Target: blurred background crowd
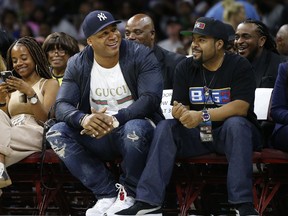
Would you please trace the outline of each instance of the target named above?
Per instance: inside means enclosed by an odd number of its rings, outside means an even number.
[[[1,28],[7,32],[12,38],[17,39],[23,36],[33,36],[41,43],[51,32],[64,32],[72,36],[79,41],[79,44],[84,45],[86,43],[81,26],[83,18],[92,10],[106,10],[111,12],[115,18],[123,20],[119,27],[124,36],[124,32],[125,22],[132,16],[137,13],[145,13],[151,16],[154,20],[158,45],[168,50],[185,54],[191,43],[185,38],[181,38],[179,31],[188,29],[193,27],[195,21],[198,17],[209,15],[229,23],[233,26],[237,26],[237,20],[243,20],[243,17],[258,18],[270,28],[271,34],[275,36],[278,30],[283,24],[288,23],[288,16],[286,16],[288,9],[288,0],[241,0],[241,4],[236,0],[171,0],[88,0],[19,0],[0,0],[0,6]],[[217,8],[217,4],[224,8],[222,11]]]

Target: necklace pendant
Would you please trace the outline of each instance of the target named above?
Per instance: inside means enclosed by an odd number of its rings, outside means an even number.
[[[209,95],[209,88],[205,86],[204,87],[204,93],[205,97],[208,97]]]

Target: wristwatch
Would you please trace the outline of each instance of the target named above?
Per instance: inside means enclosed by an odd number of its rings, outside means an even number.
[[[28,101],[29,99],[30,104],[35,105],[38,101],[38,97],[36,93],[31,97],[27,97]]]
[[[204,109],[203,111],[202,109],[202,118],[203,122],[206,122],[210,120],[210,115],[208,111],[209,110]]]
[[[119,127],[119,122],[115,116],[112,116],[112,124],[113,128],[115,128]]]

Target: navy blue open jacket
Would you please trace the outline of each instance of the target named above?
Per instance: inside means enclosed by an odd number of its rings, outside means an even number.
[[[128,107],[120,110],[115,116],[117,118],[121,125],[132,119],[137,119],[150,118],[155,124],[164,118],[160,106],[163,88],[163,80],[159,64],[152,50],[140,44],[128,40],[122,39],[120,47],[120,52],[119,63],[125,80],[132,94],[134,101],[135,102]],[[84,114],[91,113],[90,100],[89,102],[90,92],[90,77],[92,66],[93,66],[94,56],[92,47],[86,46],[83,51],[73,56],[69,59],[61,87],[57,96],[55,107],[55,114],[58,121],[63,121],[75,128],[81,128],[79,121]]]

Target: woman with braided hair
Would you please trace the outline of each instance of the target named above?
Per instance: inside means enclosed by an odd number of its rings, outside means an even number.
[[[0,84],[0,129],[1,133],[0,148],[0,188],[6,187],[12,183],[6,171],[6,167],[15,163],[23,159],[33,153],[41,150],[42,145],[43,123],[47,120],[49,111],[55,100],[59,86],[57,81],[53,79],[49,70],[49,64],[44,52],[41,47],[35,39],[31,37],[22,37],[10,46],[7,53],[7,69],[13,72],[13,76],[9,77]]]

